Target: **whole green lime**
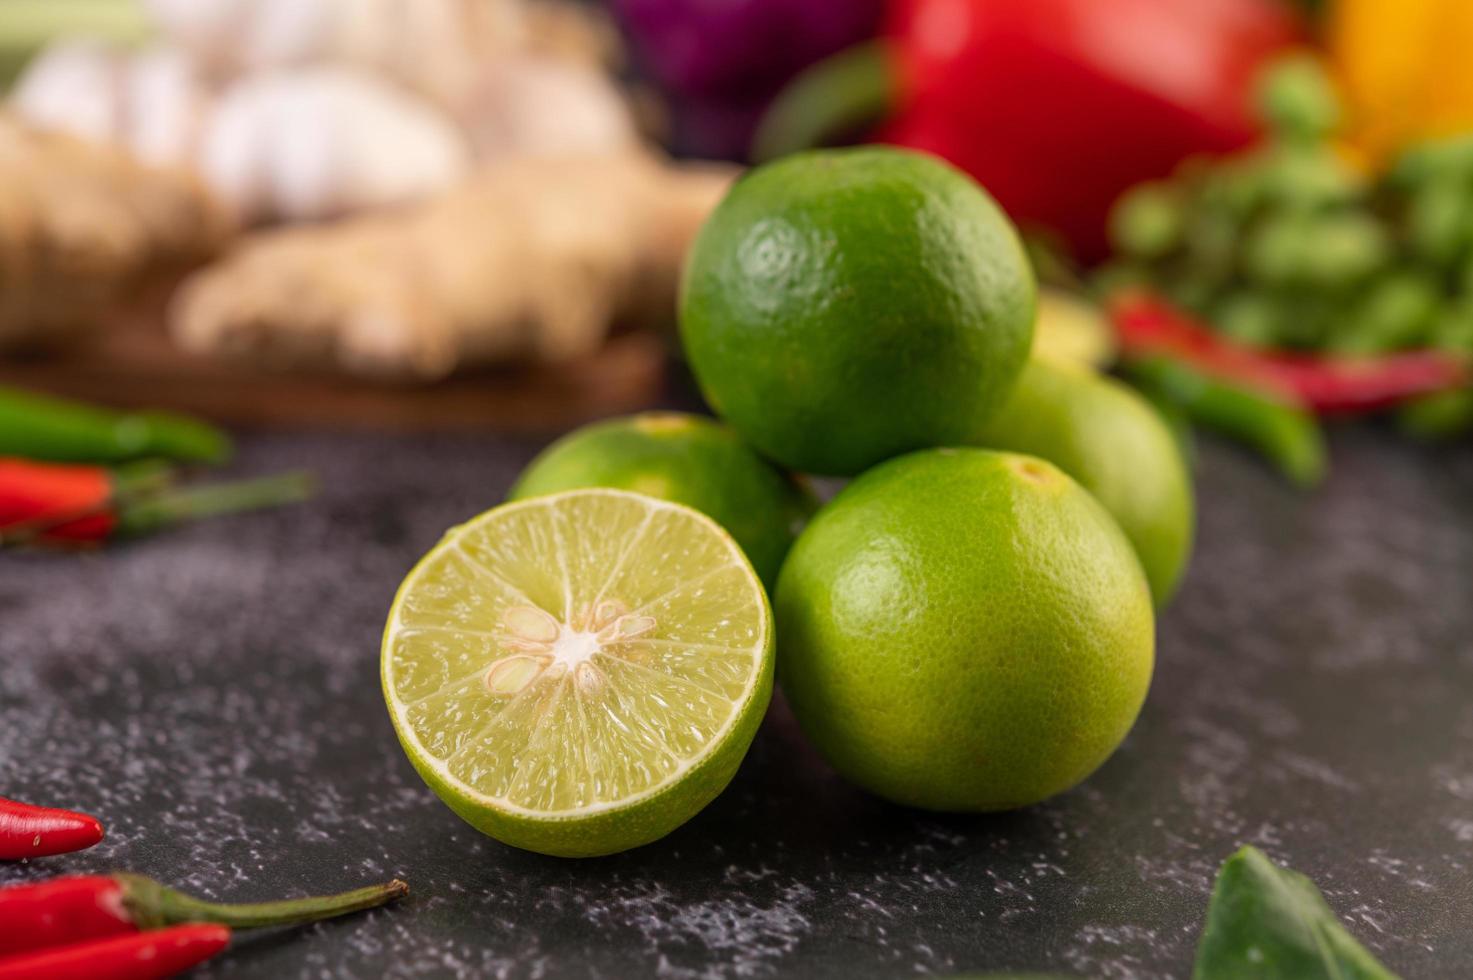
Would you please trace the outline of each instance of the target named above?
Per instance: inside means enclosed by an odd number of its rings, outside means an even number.
[[[574,489],[600,487],[627,490],[692,507],[715,520],[734,537],[769,590],[776,584],[778,571],[798,532],[818,505],[808,488],[775,468],[746,445],[731,429],[709,418],[681,413],[658,412],[602,421],[576,430],[549,446],[524,470],[508,497],[516,500]]]
[[[970,442],[977,445],[1035,455],[1054,463],[1092,493],[1110,512],[1136,549],[1158,606],[1164,605],[1174,593],[1191,554],[1195,517],[1194,496],[1190,472],[1169,426],[1149,403],[1130,387],[1074,364],[1037,358],[1029,362],[1002,408],[988,418]]]
[[[1149,686],[1154,656],[1154,618],[1149,588],[1130,544],[1102,506],[1060,469],[1034,457],[976,449],[940,449],[919,452],[882,464],[853,482],[816,516],[796,543],[781,573],[775,606],[778,629],[778,679],[804,731],[841,775],[894,802],[943,811],[992,811],[1030,805],[1078,784],[1113,752],[1134,722]]]
[[[690,254],[681,290],[681,334],[691,367],[710,405],[760,451],[796,471],[848,476],[904,451],[964,441],[977,419],[1002,402],[1030,350],[1036,285],[1015,229],[989,196],[968,177],[935,158],[888,147],[800,153],[754,170],[737,183],[703,226]]]

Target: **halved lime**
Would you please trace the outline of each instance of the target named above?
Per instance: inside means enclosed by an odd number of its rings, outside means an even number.
[[[697,813],[729,783],[755,734],[773,690],[773,629],[765,592],[742,551],[721,527],[693,509],[620,490],[585,489],[503,505],[449,531],[404,580],[391,610],[382,646],[382,681],[393,724],[409,759],[432,789],[471,825],[507,844],[562,857],[615,853],[662,837]]]

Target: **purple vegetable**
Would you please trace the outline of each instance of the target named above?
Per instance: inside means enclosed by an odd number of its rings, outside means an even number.
[[[741,156],[768,101],[799,71],[876,33],[885,7],[885,0],[612,0],[643,70],[661,87],[672,104],[680,149],[705,155]]]

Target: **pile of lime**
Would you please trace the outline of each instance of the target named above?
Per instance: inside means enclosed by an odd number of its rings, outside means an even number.
[[[404,580],[383,638],[382,679],[393,722],[409,757],[429,785],[465,820],[503,842],[553,855],[607,855],[661,838],[700,811],[732,778],[757,731],[777,677],[805,733],[840,774],[895,802],[943,811],[988,811],[1029,805],[1078,784],[1116,749],[1140,712],[1154,665],[1154,609],[1175,590],[1189,555],[1194,512],[1190,478],[1169,428],[1138,395],[1087,370],[1031,350],[1036,305],[1033,273],[1013,227],[981,188],[939,160],[895,149],[870,148],[800,154],[750,172],[708,219],[690,256],[681,301],[682,339],[696,380],[721,420],[661,412],[596,423],[562,438],[529,464],[506,503],[449,532]],[[820,508],[805,474],[854,478]]]

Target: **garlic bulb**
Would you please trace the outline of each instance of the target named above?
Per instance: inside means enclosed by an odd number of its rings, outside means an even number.
[[[134,53],[101,41],[74,38],[51,46],[28,65],[11,98],[12,108],[33,124],[93,141],[124,147],[146,163],[169,166],[192,164],[203,119],[213,98],[190,59],[176,49],[158,46]]]
[[[348,64],[386,74],[436,99],[460,92],[484,56],[525,44],[524,0],[144,0],[147,8],[165,35],[219,72],[231,74],[320,63]]]
[[[246,78],[223,91],[203,134],[200,167],[208,183],[248,220],[327,218],[362,208],[398,203],[448,186],[463,177],[470,167],[470,153],[460,132],[432,106],[370,75],[340,66],[272,72]]]
[[[112,43],[90,38],[78,37],[57,42],[32,59],[17,82],[10,96],[11,106],[24,118],[40,127],[65,132],[83,139],[107,143],[117,142],[121,131],[121,107],[118,90],[125,57]]]
[[[489,160],[516,154],[544,156],[610,152],[632,149],[640,141],[628,105],[610,80],[601,73],[549,58],[510,56],[484,66],[453,112],[464,127],[480,159]]]
[[[122,126],[121,142],[144,162],[158,165],[191,166],[196,158],[204,121],[212,109],[214,95],[189,56],[174,48],[157,46],[135,54],[126,64],[119,86]]]

